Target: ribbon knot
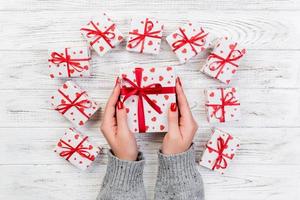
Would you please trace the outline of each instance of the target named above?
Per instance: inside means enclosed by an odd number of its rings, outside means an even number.
[[[67,111],[73,107],[77,108],[77,110],[81,113],[88,119],[89,119],[89,117],[84,111],[85,108],[90,108],[92,105],[90,100],[86,99],[84,99],[80,101],[78,101],[81,97],[81,96],[85,94],[87,92],[83,92],[78,95],[77,96],[74,100],[72,100],[65,94],[60,90],[58,90],[59,92],[68,102],[65,102],[58,105],[55,109],[57,111],[61,113],[61,114],[65,114]]]
[[[189,39],[185,33],[185,30],[181,28],[179,28],[179,32],[180,30],[181,34],[176,34],[182,38],[183,39],[178,40],[172,44],[173,50],[173,51],[177,51],[180,48],[187,44],[189,44],[192,49],[193,52],[197,55],[198,53],[196,49],[195,50],[195,46],[202,46],[206,43],[205,38],[208,34],[209,33],[205,33],[203,29],[201,27],[201,31],[197,34],[193,36],[190,38]]]
[[[235,43],[231,49],[229,53],[226,58],[221,57],[221,56],[214,53],[211,53],[208,58],[208,60],[212,59],[216,59],[217,60],[213,62],[209,65],[209,69],[212,71],[217,71],[218,69],[217,75],[216,73],[215,78],[219,78],[218,77],[222,72],[222,71],[226,64],[230,64],[235,67],[237,68],[238,66],[239,65],[233,62],[236,61],[240,59],[243,55],[243,53],[239,50],[235,50],[237,43]],[[233,56],[235,52],[236,54],[237,52],[237,56]],[[217,68],[216,66],[217,64]]]
[[[152,30],[154,27],[154,25],[152,21],[147,18],[146,17],[144,29],[143,33],[139,33],[136,31],[129,32],[129,34],[134,35],[136,35],[136,37],[128,41],[129,43],[128,47],[130,48],[134,48],[141,44],[140,54],[141,53],[143,53],[145,44],[144,45],[146,37],[157,38],[161,39],[160,38],[162,37],[158,35],[161,31],[162,30],[152,31]],[[134,42],[135,42],[135,44],[131,44]]]
[[[81,72],[85,69],[80,65],[80,61],[88,61],[92,58],[76,58],[78,59],[71,58],[71,57],[68,53],[68,48],[65,48],[65,57],[59,53],[57,52],[52,52],[51,55],[51,59],[48,60],[48,61],[58,65],[66,62],[67,68],[68,77],[71,77],[72,72],[73,74],[72,70],[74,70],[78,72]]]
[[[213,108],[213,113],[212,111],[211,117],[213,117],[213,116],[217,119],[219,119],[219,122],[225,122],[225,107],[228,106],[236,106],[240,105],[240,104],[237,99],[235,99],[233,92],[227,92],[225,96],[224,95],[224,88],[220,88],[221,92],[221,99],[220,97],[221,103],[219,104],[206,104],[206,106],[209,106]],[[221,111],[221,115],[219,116],[217,116],[217,114],[220,110]]]
[[[129,79],[123,76],[123,80],[127,82],[132,87],[122,87],[121,90],[121,95],[124,95],[123,102],[125,102],[129,97],[134,95],[138,96],[138,120],[139,132],[146,132],[145,117],[144,110],[143,99],[147,101],[147,102],[157,113],[161,114],[162,112],[161,108],[157,105],[155,101],[150,99],[148,96],[150,94],[160,94],[175,93],[175,87],[162,87],[162,85],[158,83],[154,83],[143,87],[141,87],[143,68],[135,68],[134,74],[135,73],[136,84],[132,81]]]
[[[83,157],[88,159],[94,162],[95,156],[90,154],[89,149],[89,147],[83,147],[83,145],[82,144],[89,138],[87,137],[88,136],[84,137],[82,141],[75,147],[72,146],[66,142],[64,140],[60,139],[61,148],[65,149],[67,150],[62,151],[59,155],[66,158],[66,160],[70,160],[69,159],[75,152],[82,156]]]
[[[114,47],[111,43],[111,40],[115,38],[115,33],[113,32],[115,28],[115,24],[113,24],[104,31],[102,31],[92,22],[94,21],[90,21],[90,23],[93,27],[94,29],[85,28],[81,28],[82,31],[86,31],[87,32],[86,36],[89,38],[93,37],[97,37],[91,42],[90,41],[90,45],[93,46],[96,42],[102,38],[111,48],[115,48]]]
[[[228,164],[226,158],[229,159],[233,159],[233,154],[232,154],[229,156],[228,154],[224,154],[224,150],[228,148],[228,143],[230,139],[233,139],[232,136],[228,135],[228,137],[225,142],[224,139],[222,137],[218,137],[217,142],[217,149],[215,149],[207,145],[206,146],[210,152],[214,152],[218,154],[217,158],[215,160],[214,164],[212,168],[212,170],[221,168],[224,169],[226,168]]]

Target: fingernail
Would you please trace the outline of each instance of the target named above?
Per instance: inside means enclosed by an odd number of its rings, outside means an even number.
[[[175,112],[177,109],[177,104],[175,103],[171,103],[171,104],[170,108],[172,112]]]
[[[120,109],[118,110],[123,109],[124,105],[123,107],[123,102],[122,101],[118,101],[117,106],[118,109]]]
[[[178,83],[181,87],[182,85],[181,81],[179,77],[177,77],[177,78]]]
[[[113,87],[116,87],[119,82],[119,78],[118,76],[115,82],[115,86]]]

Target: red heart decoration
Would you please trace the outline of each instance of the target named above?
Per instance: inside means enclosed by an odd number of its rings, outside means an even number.
[[[156,117],[154,117],[150,119],[152,120],[150,121],[154,121],[152,122],[156,121]]]
[[[164,79],[163,76],[159,76],[159,81],[162,81]]]
[[[63,87],[65,89],[69,88],[68,87],[67,84],[64,84]]]
[[[169,95],[164,95],[164,97],[167,101],[169,99]]]
[[[77,134],[73,137],[76,139],[80,138],[79,137],[79,134]]]
[[[154,67],[150,69],[150,72],[155,72],[155,68]]]
[[[229,47],[229,49],[234,50],[235,49],[235,45],[234,44],[230,44]]]
[[[104,47],[102,46],[99,47],[100,52],[102,52],[104,49]]]
[[[208,95],[211,97],[214,97],[214,92],[212,92]]]
[[[160,125],[160,130],[162,130],[166,127],[164,125]]]
[[[61,101],[61,104],[65,104],[66,102],[63,98]]]
[[[128,109],[130,108],[126,108],[126,113],[129,113],[130,110]]]
[[[232,88],[232,92],[235,93],[236,91],[236,89],[234,88]]]
[[[185,47],[181,52],[185,54],[187,51],[187,49]]]
[[[237,71],[235,70],[236,69],[232,70],[232,74],[233,74]]]
[[[138,29],[135,29],[131,32],[135,33],[138,33]]]
[[[229,84],[230,82],[230,80],[226,80],[226,83]]]
[[[175,33],[172,35],[175,40],[178,34],[176,33]]]
[[[121,78],[126,78],[128,76],[125,74],[120,75],[123,77]]]
[[[246,53],[246,49],[242,49],[241,53],[244,54]]]
[[[171,71],[172,69],[172,67],[167,67],[167,71]]]
[[[89,145],[89,150],[92,150],[93,148],[93,146],[91,145]]]
[[[153,45],[153,42],[150,40],[148,43],[149,46]]]
[[[86,64],[84,67],[85,70],[88,70],[89,68]]]
[[[52,74],[49,75],[51,76],[49,77],[54,78],[54,75]]]
[[[155,99],[151,100],[154,101],[152,102],[156,104],[157,102]]]
[[[147,81],[148,79],[148,77],[146,76],[142,78],[144,79],[142,80]]]
[[[62,147],[62,143],[60,142],[58,142],[57,146],[60,147]]]
[[[80,121],[79,124],[80,126],[84,125],[83,121]]]
[[[120,41],[124,39],[123,38],[122,36],[118,36],[118,40]]]

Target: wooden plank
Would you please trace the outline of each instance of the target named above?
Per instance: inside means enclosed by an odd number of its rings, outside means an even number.
[[[223,129],[241,140],[241,147],[238,152],[238,155],[234,161],[233,165],[243,166],[252,165],[259,165],[263,163],[265,165],[300,165],[300,158],[297,154],[298,145],[300,141],[300,128],[236,128],[228,127]],[[57,128],[0,128],[0,137],[3,144],[0,147],[0,151],[4,153],[0,158],[0,165],[7,165],[11,166],[18,165],[69,165],[71,172],[73,167],[67,162],[57,156],[53,151],[55,145],[64,132],[66,128]],[[147,161],[147,165],[157,165],[157,152],[161,145],[164,134],[160,133],[151,133],[147,134],[136,134],[137,141],[140,149],[144,154]],[[90,137],[90,141],[102,147],[104,151],[100,158],[95,164],[95,166],[107,164],[107,153],[109,146],[98,128],[85,128],[80,131]],[[201,125],[194,139],[197,161],[200,159],[206,143],[210,139],[211,128],[202,128]]]
[[[297,24],[297,13],[284,11],[224,11],[221,16],[219,11],[202,11],[199,17],[199,11],[191,11],[189,12],[177,10],[168,12],[159,12],[155,11],[149,12],[149,16],[153,15],[160,19],[165,25],[165,29],[163,35],[164,37],[174,31],[180,25],[186,23],[188,19],[199,22],[209,31],[217,37],[227,35],[238,41],[248,49],[290,49],[299,50],[300,42],[297,38],[300,32],[300,28]],[[9,11],[0,13],[0,22],[1,26],[6,28],[1,31],[0,46],[0,50],[46,50],[52,46],[56,46],[60,43],[83,43],[79,31],[80,26],[88,21],[90,16],[98,13],[92,13],[88,11],[45,11],[29,12],[19,12]],[[111,15],[119,26],[120,30],[127,35],[130,18],[137,16],[145,15],[145,11],[139,10],[137,11],[126,11],[112,12]],[[117,48],[124,51],[124,43],[123,46]],[[163,47],[162,51],[166,51]],[[168,47],[167,51],[170,51]]]
[[[240,89],[240,98],[242,109],[243,120],[239,122],[226,124],[223,126],[254,127],[299,127],[300,121],[299,115],[300,111],[299,107],[300,100],[299,96],[300,94],[299,90],[283,89]],[[52,90],[8,90],[4,91],[0,91],[0,97],[1,95],[0,104],[6,107],[0,107],[0,121],[1,127],[67,127],[71,124],[63,118],[59,113],[51,109],[48,100],[52,94]],[[209,126],[206,120],[206,114],[204,106],[204,100],[203,89],[192,89],[186,88],[185,91],[190,104],[191,109],[198,122],[203,126]],[[106,104],[107,98],[111,91],[103,89],[100,89],[90,90],[86,88],[94,99],[98,101],[103,108]],[[88,127],[98,127],[101,113],[101,109],[87,124]]]
[[[291,51],[253,50],[249,50],[247,55],[241,64],[238,72],[231,84],[238,85],[242,88],[300,88],[300,73],[298,65],[300,61],[300,51]],[[0,89],[4,90],[19,89],[36,89],[40,90],[44,89],[51,90],[58,88],[63,82],[59,80],[54,80],[50,78],[48,69],[47,56],[45,51],[9,51],[1,53],[0,58],[2,66],[10,66],[0,68],[0,75],[2,78]],[[131,64],[132,68],[136,65],[149,66],[176,66],[177,71],[185,85],[191,88],[216,87],[223,85],[198,71],[204,65],[206,56],[200,56],[183,66],[178,66],[178,60],[172,52],[163,50],[162,54],[152,59],[146,59],[142,56],[134,56],[135,62]],[[103,58],[94,55],[92,63],[92,76],[89,78],[74,79],[83,87],[88,87],[91,89],[98,89],[101,82],[101,88],[110,88],[114,85],[114,80],[118,74],[119,68],[130,63],[133,56],[129,55],[123,51],[113,51]],[[6,59],[11,57],[15,59]],[[9,79],[11,81],[3,81]]]
[[[252,0],[248,1],[242,0],[243,1],[233,0],[206,0],[202,1],[188,0],[178,0],[174,1],[170,0],[161,1],[157,0],[149,1],[123,0],[97,1],[98,0],[82,1],[78,1],[66,0],[62,1],[56,0],[47,1],[29,0],[20,0],[18,1],[9,1],[1,5],[0,10],[3,11],[33,11],[50,10],[54,11],[59,10],[73,10],[71,11],[78,10],[85,11],[109,9],[114,11],[119,10],[142,10],[146,11],[153,10],[163,11],[182,10],[190,10],[188,11],[197,10],[247,10],[298,10],[300,7],[299,1],[293,0],[290,1],[286,0],[277,1],[275,0],[270,0],[258,1]]]

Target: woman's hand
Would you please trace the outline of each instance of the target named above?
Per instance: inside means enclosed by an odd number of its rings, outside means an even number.
[[[179,76],[176,80],[176,84],[177,104],[175,102],[171,104],[168,114],[168,123],[169,129],[163,140],[162,149],[162,153],[168,155],[181,153],[189,149],[192,143],[195,134],[198,128],[198,126],[192,115],[185,95],[180,81]]]
[[[135,137],[133,133],[129,129],[127,123],[127,114],[125,108],[123,104],[119,99],[120,91],[120,87],[119,78],[117,78],[115,87],[107,103],[104,113],[103,122],[102,120],[101,130],[103,134],[111,148],[115,156],[123,160],[127,160],[134,161],[137,159],[138,153],[137,145]]]

